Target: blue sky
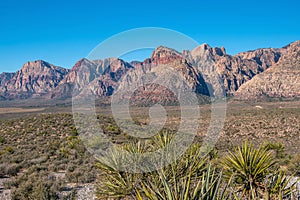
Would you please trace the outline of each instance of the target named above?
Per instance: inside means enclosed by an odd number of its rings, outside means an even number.
[[[300,17],[299,12],[300,4],[298,0],[272,1],[255,0],[249,1],[198,1],[169,1],[165,0],[137,1],[124,0],[120,1],[97,1],[87,0],[83,1],[33,0],[5,0],[0,2],[0,71],[17,71],[26,61],[41,59],[57,65],[69,68],[79,59],[87,56],[91,50],[101,42],[114,34],[130,29],[142,27],[162,27],[172,29],[183,33],[195,39],[200,43],[207,43],[213,46],[225,46],[228,53],[233,54],[243,51],[263,47],[281,47],[293,41],[300,39]]]

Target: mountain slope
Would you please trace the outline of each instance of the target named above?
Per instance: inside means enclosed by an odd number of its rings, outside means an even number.
[[[278,61],[281,56],[280,50],[272,49],[261,49],[253,51],[243,53],[233,56],[227,55],[224,47],[220,48],[213,48],[206,44],[204,44],[197,47],[191,51],[184,51],[183,54],[187,60],[195,66],[202,73],[205,78],[206,82],[211,85],[211,90],[214,95],[218,96],[223,92],[220,86],[221,83],[224,86],[225,94],[229,96],[233,95],[238,88],[243,84],[248,81],[257,74],[262,72]]]
[[[12,79],[15,74],[16,73],[6,73],[4,72],[0,74],[0,100],[5,100],[6,98],[4,97],[4,93],[7,91],[6,86],[7,82],[11,79]]]
[[[192,91],[197,94],[209,96],[209,92],[207,86],[201,73],[184,58],[180,53],[173,49],[160,46],[154,50],[151,57],[142,62],[136,62],[131,64],[135,66],[134,70],[130,70],[124,77],[117,88],[117,92],[121,92],[124,98],[130,98],[134,105],[135,104],[148,105],[157,103],[166,104],[171,104],[177,102],[181,92],[186,91]],[[128,91],[132,91],[133,95],[128,97]],[[206,101],[203,97],[201,101]]]
[[[59,84],[56,90],[51,92],[46,96],[49,98],[72,98],[73,95],[78,95],[83,88],[87,87],[87,86],[91,88],[94,95],[99,97],[104,96],[108,96],[112,94],[113,90],[113,86],[132,66],[128,63],[122,60],[115,58],[107,58],[109,59],[91,61],[87,59],[82,59],[76,63],[69,73],[65,77]]]
[[[264,72],[256,76],[250,81],[241,86],[235,95],[236,99],[250,100],[259,99],[261,100],[271,98],[277,98],[300,99],[300,41],[298,41],[293,43],[282,49],[285,53],[280,60],[280,61]]]
[[[0,87],[5,85],[10,79],[12,79],[15,74],[16,73],[6,73],[4,72],[0,74]]]
[[[69,70],[53,65],[41,60],[30,62],[25,63],[22,68],[18,71],[8,80],[5,83],[1,84],[1,88],[0,95],[4,97],[5,99],[26,98],[40,96],[42,96],[55,89],[59,83],[64,77],[68,72]]]

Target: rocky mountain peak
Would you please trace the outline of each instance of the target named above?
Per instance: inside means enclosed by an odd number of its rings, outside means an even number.
[[[108,68],[110,72],[117,72],[119,70],[125,70],[127,68],[131,68],[131,65],[121,59],[114,59],[113,61],[112,59]]]
[[[259,74],[249,81],[240,87],[235,94],[235,98],[245,100],[256,100],[261,99],[265,100],[270,98],[285,99],[289,99],[291,100],[296,99],[300,99],[300,61],[300,41],[297,41],[287,46],[276,50],[280,52],[282,55],[279,61],[263,72]]]
[[[209,45],[205,43],[203,44],[202,44],[193,49],[192,51],[194,54],[198,53],[196,54],[201,54],[212,49],[213,48]]]
[[[151,58],[156,59],[154,58],[158,58],[175,57],[179,57],[182,55],[179,52],[171,48],[166,47],[162,46],[160,46],[156,48],[153,52],[151,56]]]
[[[69,70],[64,68],[53,65],[45,61],[41,60],[37,60],[35,61],[29,61],[25,63],[22,67],[17,73],[18,74],[22,74],[26,76],[31,76],[40,75],[44,73],[54,74],[56,73],[63,74],[61,75],[68,73]]]
[[[174,61],[175,60],[181,59],[183,58],[181,54],[177,51],[171,48],[166,47],[162,46],[158,46],[153,52],[149,61],[155,65],[159,65],[168,64]]]
[[[241,58],[244,60],[253,60],[258,64],[265,70],[266,69],[272,65],[278,62],[281,57],[283,52],[279,49],[270,48],[266,49],[267,48],[263,48],[252,51],[249,51],[237,54],[236,56]]]
[[[82,66],[90,65],[91,63],[91,61],[87,60],[89,59],[83,58],[81,59],[75,63],[76,64],[72,67],[71,71],[79,71],[80,70]]]
[[[69,71],[69,70],[50,64],[42,60],[35,60],[37,61],[26,62],[20,70],[15,73],[12,77],[1,86],[0,95],[6,99],[25,98],[44,95],[46,93],[55,89],[59,83]]]
[[[296,41],[291,43],[284,47],[282,48],[285,49],[292,49],[299,48],[300,46],[300,40],[298,40]]]
[[[204,55],[206,54],[210,54],[212,56],[222,56],[226,55],[226,51],[224,47],[216,47],[212,48],[212,47],[205,43],[206,44],[202,44],[197,47],[191,51],[191,53],[193,57],[198,56]]]
[[[283,56],[286,57],[299,58],[300,56],[300,40],[295,42],[294,42],[287,46],[287,51],[286,55]]]
[[[50,64],[42,60],[38,60],[34,61],[29,61],[24,64],[21,69],[21,71],[32,70],[34,68],[43,68],[41,67],[51,68]]]

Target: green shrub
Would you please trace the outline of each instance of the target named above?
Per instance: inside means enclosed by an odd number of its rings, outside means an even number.
[[[5,142],[5,141],[4,137],[0,136],[0,144],[6,143]]]

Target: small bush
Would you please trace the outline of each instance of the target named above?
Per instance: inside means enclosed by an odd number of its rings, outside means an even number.
[[[0,165],[0,178],[3,177],[9,176],[8,177],[12,176],[16,176],[19,171],[20,168],[19,165],[18,165],[14,163],[4,163]]]

